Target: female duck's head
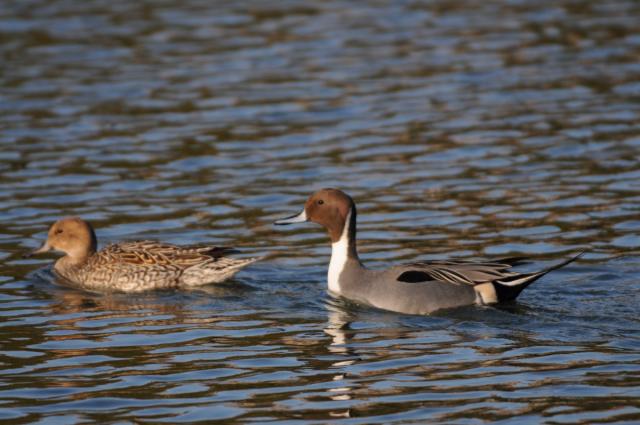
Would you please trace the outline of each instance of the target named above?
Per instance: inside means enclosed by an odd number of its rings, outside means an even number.
[[[95,233],[90,224],[77,217],[70,217],[56,221],[49,229],[47,238],[42,246],[26,255],[29,256],[46,252],[53,250],[63,252],[74,261],[82,261],[95,252],[97,247],[97,243]]]

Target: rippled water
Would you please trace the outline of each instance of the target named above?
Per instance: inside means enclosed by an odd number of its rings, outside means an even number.
[[[15,423],[170,423],[195,421],[306,423],[483,423],[490,421],[563,424],[640,421],[639,243],[640,211],[640,5],[633,1],[272,2],[7,0],[0,9],[0,419]],[[324,186],[341,187],[353,195],[359,205],[361,257],[372,267],[419,259],[486,257],[526,254],[543,264],[589,247],[584,259],[537,282],[515,304],[493,308],[470,307],[426,317],[398,315],[332,300],[325,294],[329,240],[316,225],[274,230],[272,220],[298,211],[309,192]],[[41,242],[50,223],[64,215],[79,215],[93,222],[101,242],[150,237],[171,242],[229,244],[269,258],[243,271],[230,284],[184,292],[160,292],[132,296],[95,294],[57,286],[47,268],[53,258],[21,259],[21,254]]]

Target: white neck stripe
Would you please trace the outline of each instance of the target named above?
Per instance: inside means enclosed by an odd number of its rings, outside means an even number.
[[[350,222],[352,212],[351,209],[347,215],[341,236],[337,242],[332,243],[332,251],[328,274],[328,289],[332,292],[339,294],[341,293],[339,278],[346,264],[348,258],[349,242]]]

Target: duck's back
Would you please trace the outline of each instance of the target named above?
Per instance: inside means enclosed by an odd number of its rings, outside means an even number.
[[[472,286],[464,285],[458,285],[435,280],[419,282],[411,282],[395,281],[386,287],[387,295],[385,298],[383,294],[385,291],[382,284],[378,286],[380,290],[376,300],[387,307],[385,308],[410,314],[429,314],[438,310],[453,308],[474,304],[476,301],[476,293]]]
[[[193,286],[222,281],[236,272],[243,266],[255,260],[231,259],[223,255],[233,252],[231,248],[203,246],[180,246],[152,241],[137,241],[112,244],[95,253],[80,267],[67,267],[57,271],[65,278],[84,287],[104,291],[114,291],[136,292],[154,289],[168,289],[183,286]]]
[[[408,314],[428,314],[441,309],[452,308],[472,304],[476,302],[476,293],[472,286],[462,284],[458,285],[435,280],[416,282],[397,281],[397,277],[402,269],[397,267],[385,270],[373,270],[355,267],[351,267],[346,269],[340,277],[341,283],[341,295],[378,308]]]

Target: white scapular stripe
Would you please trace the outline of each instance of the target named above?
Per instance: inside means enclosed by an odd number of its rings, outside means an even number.
[[[538,273],[534,275],[526,275],[522,277],[521,278],[506,282],[498,279],[497,283],[506,286],[514,287],[524,283],[534,278],[541,273]]]

